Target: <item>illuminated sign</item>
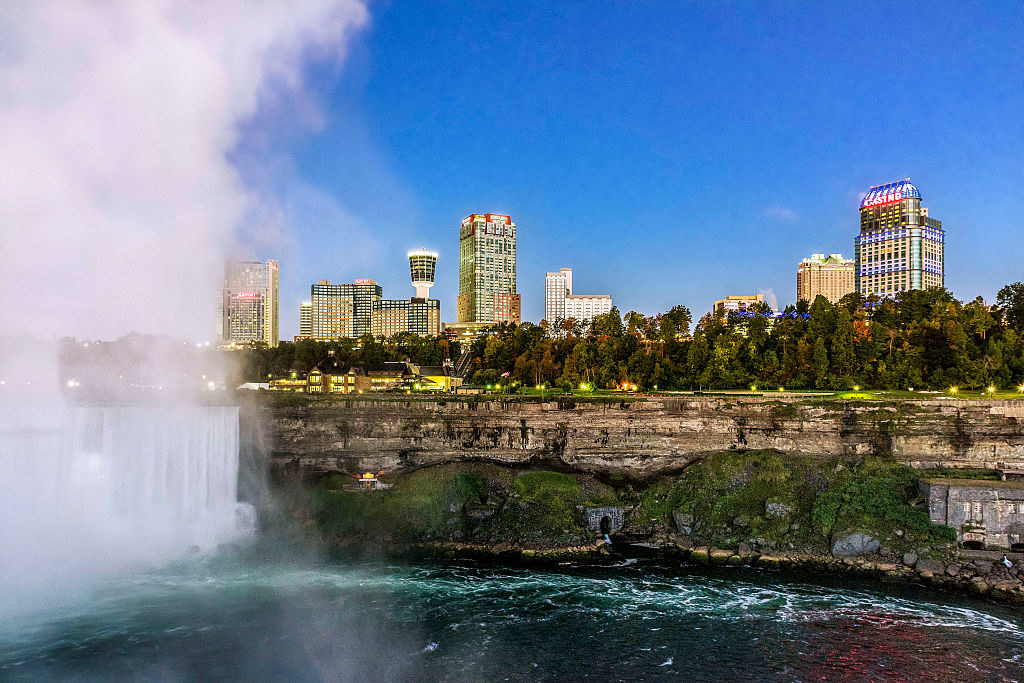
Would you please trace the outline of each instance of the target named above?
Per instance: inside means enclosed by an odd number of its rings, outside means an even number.
[[[235,293],[233,296],[237,298],[257,298],[261,296],[261,293],[257,292],[248,292],[244,293]]]
[[[485,217],[487,222],[502,223],[511,223],[511,218],[506,215],[490,214],[486,214]]]
[[[860,204],[861,209],[887,204],[899,201],[905,198],[920,198],[920,192],[914,185],[909,182],[909,178],[901,181],[873,187],[868,192]]]
[[[375,285],[376,283],[374,280],[365,278],[359,278],[354,280],[354,285]]]

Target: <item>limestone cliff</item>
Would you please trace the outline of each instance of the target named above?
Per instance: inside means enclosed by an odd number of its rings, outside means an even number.
[[[702,455],[733,449],[771,449],[790,454],[841,456],[852,461],[875,454],[917,467],[970,467],[1024,469],[1024,412],[1017,402],[936,400],[922,401],[852,401],[778,397],[687,397],[594,403],[563,400],[544,402],[455,400],[445,401],[363,398],[278,401],[264,397],[243,408],[243,443],[252,443],[269,456],[270,468],[277,478],[311,480],[327,473],[386,472],[452,462],[473,461],[535,466],[639,479],[680,471]]]

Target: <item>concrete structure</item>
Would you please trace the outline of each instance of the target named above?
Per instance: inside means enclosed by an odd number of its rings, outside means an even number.
[[[952,527],[957,531],[958,539],[964,547],[976,549],[997,548],[1024,552],[1024,481],[1000,481],[945,479],[927,479],[920,482],[920,489],[928,497],[929,515],[932,522]]]
[[[269,260],[265,262],[255,261],[230,261],[225,264],[224,277],[219,306],[219,321],[218,340],[223,347],[236,347],[263,344],[269,347],[277,347],[279,339],[278,297],[279,283],[279,267],[277,261]]]
[[[344,338],[355,338],[371,333],[371,320],[373,305],[382,299],[382,289],[373,279],[358,279],[352,284],[333,284],[328,280],[322,280],[311,286],[311,338],[319,340],[332,340]]]
[[[516,285],[516,226],[509,216],[494,214],[472,214],[463,219],[460,231],[459,254],[459,287],[457,319],[459,323],[486,323],[493,324],[503,322],[519,323],[521,319],[521,302]]]
[[[731,312],[743,313],[756,303],[764,303],[763,294],[749,295],[730,296],[716,301],[713,308],[714,315],[719,316],[724,316]]]
[[[604,534],[609,534],[619,531],[623,526],[625,521],[624,508],[616,506],[611,507],[585,508],[584,513],[587,530],[593,532]]]
[[[921,192],[906,179],[893,183],[872,187],[862,201],[860,207],[860,233],[855,239],[856,292],[867,295],[892,296],[898,292],[944,286],[944,232],[941,221],[929,217],[928,209],[921,206]]]
[[[407,255],[409,259],[412,284],[416,289],[416,298],[429,299],[429,290],[434,284],[438,254],[424,249],[408,251]]]
[[[299,333],[295,340],[312,338],[312,302],[301,302],[299,309]]]
[[[808,258],[803,259],[798,267],[797,278],[797,300],[806,300],[812,303],[818,295],[824,296],[833,303],[837,303],[841,298],[856,291],[854,259],[846,259],[840,254],[813,254]]]
[[[570,319],[582,322],[588,322],[598,315],[610,312],[613,305],[611,295],[583,295],[573,294],[572,269],[563,267],[559,272],[547,272],[545,279],[545,320],[550,324]]]

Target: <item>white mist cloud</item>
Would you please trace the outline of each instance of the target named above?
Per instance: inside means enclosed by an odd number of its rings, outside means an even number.
[[[757,293],[763,296],[764,302],[768,304],[773,311],[779,311],[778,299],[772,288],[760,289]]]
[[[265,207],[267,228],[275,224],[275,200],[246,188],[227,156],[237,143],[240,126],[268,102],[292,104],[298,126],[317,122],[317,112],[304,93],[303,66],[309,58],[340,60],[348,34],[367,22],[366,6],[354,0],[172,2],[168,0],[105,2],[9,2],[0,7],[0,320],[4,332],[112,338],[133,330],[205,339],[211,336],[221,263],[239,230]]]

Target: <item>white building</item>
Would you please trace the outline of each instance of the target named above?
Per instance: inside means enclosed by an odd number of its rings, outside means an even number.
[[[545,320],[552,325],[557,321],[571,319],[583,322],[591,321],[598,315],[610,312],[612,307],[612,299],[610,295],[581,295],[572,293],[572,270],[568,268],[562,268],[556,272],[547,272],[545,280]]]

